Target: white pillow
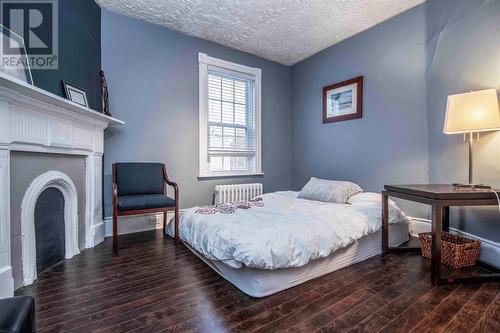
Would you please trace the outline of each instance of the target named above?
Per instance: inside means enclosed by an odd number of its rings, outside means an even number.
[[[352,196],[348,199],[348,203],[352,204],[363,203],[371,203],[373,202],[381,205],[382,201],[382,196],[380,193],[368,192],[362,192],[364,193],[359,193]],[[395,201],[388,199],[391,204],[391,205],[395,205]]]
[[[319,179],[312,176],[308,183],[304,185],[297,197],[303,199],[335,203],[340,203],[345,204],[351,196],[363,191],[357,184],[346,181],[335,181]]]

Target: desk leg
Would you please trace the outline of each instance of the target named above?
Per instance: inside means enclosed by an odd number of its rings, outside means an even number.
[[[445,206],[444,208],[443,206],[443,215],[442,230],[446,232],[449,232],[449,226],[450,212],[450,208],[449,206]]]
[[[441,276],[441,254],[442,249],[441,245],[441,240],[443,217],[443,207],[438,203],[434,203],[432,206],[432,249],[431,272],[431,284],[435,285],[439,284]]]
[[[389,245],[388,235],[389,225],[388,220],[389,222],[389,213],[388,200],[388,196],[384,191],[382,194],[382,250],[384,255],[386,255],[388,251]]]

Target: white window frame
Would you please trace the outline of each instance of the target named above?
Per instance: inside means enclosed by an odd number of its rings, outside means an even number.
[[[262,72],[260,68],[251,67],[216,58],[208,56],[206,53],[198,52],[199,70],[199,178],[207,178],[241,176],[263,175],[262,170],[261,147],[261,80]],[[208,134],[207,130],[208,126],[208,73],[209,67],[218,67],[221,71],[225,70],[242,74],[253,77],[255,88],[255,114],[256,118],[255,169],[247,172],[243,171],[211,171],[208,161]]]

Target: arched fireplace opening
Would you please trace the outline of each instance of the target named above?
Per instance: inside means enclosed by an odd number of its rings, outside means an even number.
[[[35,207],[35,228],[36,250],[36,258],[37,274],[41,273],[65,258],[65,236],[64,213],[64,197],[60,190],[53,187],[49,187],[42,192],[38,198]]]
[[[78,224],[77,193],[75,185],[67,175],[58,171],[49,171],[37,177],[31,184],[25,194],[21,206],[21,228],[22,236],[21,240],[22,252],[23,285],[30,285],[37,278],[38,264],[38,256],[37,251],[38,247],[36,229],[36,207],[39,203],[39,198],[46,190],[51,189],[59,191],[63,198],[63,207],[64,258],[68,259],[79,253],[78,242]],[[46,195],[51,195],[52,191]]]

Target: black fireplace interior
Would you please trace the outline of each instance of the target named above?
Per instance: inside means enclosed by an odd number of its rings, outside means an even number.
[[[64,198],[61,192],[55,188],[48,188],[42,192],[37,201],[35,208],[35,226],[36,248],[36,253],[37,273],[41,273],[58,262],[64,259],[65,253],[65,237],[64,214]]]

